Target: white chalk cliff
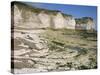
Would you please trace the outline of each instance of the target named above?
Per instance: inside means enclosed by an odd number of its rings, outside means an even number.
[[[38,9],[34,8],[36,9],[32,8],[34,9],[25,6],[24,4],[22,5],[18,3],[15,3],[14,8],[14,25],[15,27],[30,28],[44,28],[48,27],[57,28],[62,28],[75,29],[75,24],[76,24],[75,20],[72,16],[68,15],[62,15],[64,14],[58,11],[43,10]]]
[[[14,27],[30,28],[47,28],[51,27],[56,29],[60,28],[73,29],[83,29],[88,30],[93,29],[94,23],[94,22],[90,20],[85,23],[86,24],[82,23],[77,23],[77,22],[73,16],[71,15],[65,14],[59,11],[50,10],[42,9],[34,7],[32,7],[22,3],[17,3],[17,1],[14,5]]]

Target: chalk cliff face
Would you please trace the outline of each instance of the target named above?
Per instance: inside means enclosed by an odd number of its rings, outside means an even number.
[[[67,17],[66,20],[66,27],[64,28],[71,29],[75,29],[76,22],[74,18],[72,17]]]
[[[14,6],[14,25],[15,27],[30,28],[44,28],[51,27],[57,29],[58,28],[62,28],[75,29],[75,24],[76,24],[75,20],[72,16],[68,15],[65,15],[59,11],[43,10],[45,9],[41,10],[43,9],[33,8],[29,6],[28,8],[27,4],[25,7],[25,4],[15,3]]]
[[[94,28],[95,24],[92,18],[90,17],[84,17],[82,18],[76,19],[76,29],[89,30],[95,29]]]
[[[46,27],[50,27],[50,17],[47,13],[46,15],[42,10],[42,12],[37,15],[39,16],[37,16],[40,21],[42,25],[42,26]]]
[[[61,13],[60,12],[58,13],[57,14],[53,19],[55,20],[53,20],[54,22],[54,27],[57,28],[64,28],[66,26],[65,19]]]
[[[25,4],[21,3],[15,2],[14,7],[14,27],[30,28],[47,28],[51,27],[55,29],[63,28],[70,29],[78,29],[89,30],[93,29],[94,24],[95,25],[93,21],[93,19],[88,18],[90,17],[85,18],[87,17],[83,18],[75,19],[72,15],[64,14],[63,13],[59,11],[55,11],[43,9],[38,8],[29,6]]]

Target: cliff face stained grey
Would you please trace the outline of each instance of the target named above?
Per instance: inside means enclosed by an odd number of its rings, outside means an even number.
[[[29,2],[27,5],[27,2],[12,2],[11,11],[12,20],[11,37],[12,47],[11,52],[11,67],[12,73],[25,73],[40,72],[59,71],[75,70],[92,69],[96,69],[97,67],[97,32],[94,28],[95,24],[96,26],[94,19],[90,17],[86,16],[85,18],[85,16],[81,18],[76,18],[72,16],[74,14],[69,15],[69,14],[62,13],[61,11],[38,8],[34,6],[29,5]],[[35,4],[34,2],[33,5]]]

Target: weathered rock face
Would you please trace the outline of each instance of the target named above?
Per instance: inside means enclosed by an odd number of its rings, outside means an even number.
[[[56,14],[56,17],[55,15],[53,19],[54,23],[54,28],[63,28],[67,26],[65,22],[65,19],[61,13],[60,12]]]
[[[89,30],[95,29],[94,28],[94,26],[95,24],[92,18],[88,17],[82,17],[84,18],[76,19],[76,29]]]
[[[25,8],[21,9],[19,9],[17,5],[14,5],[14,26],[16,27],[29,28],[36,28],[42,26],[40,21],[37,16],[36,13],[35,13],[31,11],[25,11]]]
[[[15,4],[14,7],[14,12],[15,10],[14,14],[15,18],[14,16],[14,23],[15,27],[17,24],[18,26],[21,20],[22,20],[21,13],[21,12]]]
[[[50,24],[50,22],[51,16],[47,14],[46,14],[43,12],[42,12],[38,14],[38,18],[39,18],[44,27],[50,27],[51,22]]]
[[[66,25],[68,25],[64,28],[71,29],[75,29],[76,22],[74,18],[72,17],[67,17],[66,20]]]
[[[86,17],[75,19],[74,17],[67,15],[65,15],[59,11],[55,11],[47,10],[36,8],[30,7],[22,3],[21,4],[19,3],[15,3],[14,6],[14,25],[15,27],[30,28],[47,28],[51,27],[56,29],[61,28],[72,29],[76,29],[89,30],[94,29],[94,26],[95,24],[92,18],[88,17]]]
[[[88,30],[95,29],[93,28],[95,24],[92,18],[88,17],[86,17],[75,19],[74,17],[67,15],[65,15],[59,11],[55,11],[47,10],[36,8],[30,7],[22,3],[23,4],[17,3],[15,3],[14,6],[14,26],[18,27],[27,28],[47,28],[51,27],[56,29],[60,28],[73,29],[77,29]]]
[[[93,21],[89,20],[87,23],[87,25],[86,29],[89,30],[93,29],[94,24],[95,25]]]
[[[59,12],[55,12],[57,13],[54,12],[56,11],[52,12],[49,10],[46,10],[47,11],[48,11],[47,13],[45,12],[45,10],[44,10],[34,9],[35,8],[31,9],[25,9],[27,8],[22,5],[20,6],[19,4],[15,3],[14,8],[14,26],[18,27],[27,28],[31,28],[29,27],[34,28],[44,28],[51,27],[57,29],[58,28],[62,28],[75,29],[75,23],[76,25],[75,20],[73,17],[69,16],[64,16],[63,13]],[[39,10],[39,12],[36,12],[36,10]]]

